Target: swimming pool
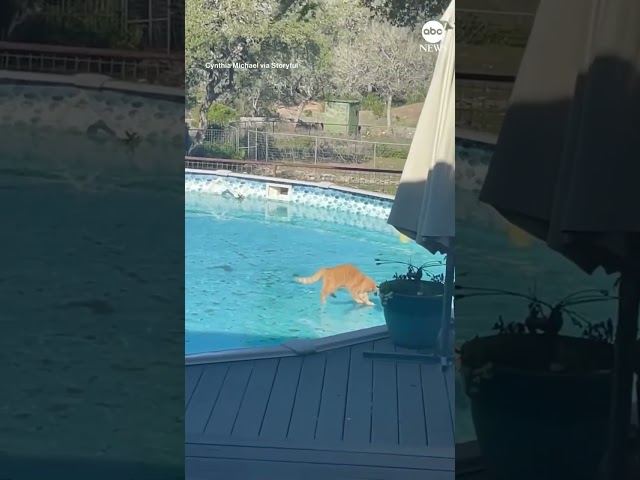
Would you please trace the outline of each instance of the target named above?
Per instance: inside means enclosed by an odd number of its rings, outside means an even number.
[[[184,102],[149,98],[142,95],[82,89],[63,84],[13,84],[0,82],[0,132],[2,177],[0,195],[4,250],[0,297],[3,306],[2,327],[9,335],[0,335],[4,379],[12,386],[3,390],[0,462],[11,470],[13,456],[33,460],[34,466],[49,459],[73,462],[88,472],[94,465],[78,460],[98,451],[104,472],[114,463],[136,465],[141,476],[151,475],[155,464],[169,477],[184,471],[183,462],[173,462],[184,427],[173,415],[183,401],[176,381],[184,368],[169,360],[183,356],[182,324],[178,325],[184,305],[165,301],[178,295],[183,285],[182,231],[159,232],[167,217],[183,215],[182,166],[174,164],[183,149],[183,127],[174,121],[184,110]],[[100,117],[118,134],[124,129],[136,128],[143,139],[134,153],[112,135],[85,135],[86,128]],[[161,135],[155,135],[146,120],[162,110],[165,118],[154,118]],[[126,389],[122,385],[139,385],[134,395]],[[135,126],[141,117],[144,129]]]
[[[353,263],[378,282],[388,279],[404,266],[376,265],[375,258],[384,258],[421,264],[432,259],[441,260],[410,241],[404,241],[386,221],[386,217],[370,216],[344,209],[309,205],[301,202],[291,203],[275,202],[262,198],[245,198],[241,200],[205,191],[187,191],[185,199],[185,274],[186,354],[192,354],[238,348],[272,345],[293,339],[313,339],[384,324],[382,309],[377,298],[372,296],[375,307],[356,306],[346,292],[336,292],[337,298],[329,298],[323,307],[319,300],[320,284],[302,285],[292,280],[295,275],[310,276],[322,267]],[[318,197],[333,195],[316,188],[303,187]]]

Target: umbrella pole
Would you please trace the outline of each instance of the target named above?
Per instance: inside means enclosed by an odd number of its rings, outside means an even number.
[[[452,303],[454,291],[454,280],[455,260],[453,242],[451,242],[451,246],[448,250],[446,258],[444,291],[443,295],[444,301],[441,323],[441,331],[440,354],[443,362],[447,361],[453,354],[450,348],[451,318]]]
[[[631,415],[635,349],[638,326],[640,299],[640,275],[634,271],[622,271],[619,286],[618,320],[615,341],[614,368],[611,410],[610,417],[608,453],[605,458],[604,470],[608,479],[625,479],[627,460],[626,458]]]

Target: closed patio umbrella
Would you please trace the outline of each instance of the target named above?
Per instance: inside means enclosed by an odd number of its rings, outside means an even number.
[[[447,349],[449,343],[447,337],[450,325],[454,266],[452,243],[455,231],[455,37],[453,28],[455,21],[455,0],[453,0],[439,21],[448,27],[441,42],[432,78],[405,165],[388,221],[396,229],[433,253],[441,252],[447,254],[445,277],[445,297],[442,324],[442,348]],[[416,54],[435,54],[428,52],[416,52]]]
[[[589,273],[601,266],[609,273],[620,272],[618,316],[615,343],[615,365],[607,478],[623,478],[625,442],[630,422],[633,348],[636,337],[640,296],[640,191],[637,185],[640,174],[637,137],[640,130],[640,21],[640,2],[628,0],[569,0],[562,2],[542,0],[520,68],[508,110],[479,199],[491,205],[509,221],[545,242]]]

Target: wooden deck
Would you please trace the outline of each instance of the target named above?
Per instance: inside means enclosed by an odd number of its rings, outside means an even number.
[[[309,354],[252,360],[242,360],[186,366],[185,383],[186,414],[186,472],[188,480],[235,479],[241,480],[262,479],[391,479],[453,480],[455,458],[453,413],[455,392],[453,367],[443,369],[437,362],[404,358],[368,358],[369,352],[397,353],[395,347],[385,338]]]

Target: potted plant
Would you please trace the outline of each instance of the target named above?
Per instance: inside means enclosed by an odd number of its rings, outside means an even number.
[[[456,287],[456,301],[478,295],[509,295],[525,299],[529,304],[522,321],[506,322],[500,317],[494,326],[495,334],[472,339],[464,343],[456,354],[464,387],[469,400],[478,443],[486,466],[497,479],[539,480],[594,479],[605,450],[614,357],[612,320],[592,324],[571,308],[578,305],[615,299],[607,291],[585,290],[574,293],[554,304],[542,301],[534,293],[529,295],[497,289]],[[568,319],[580,330],[581,336],[569,336],[560,334]]]
[[[376,258],[376,265],[389,264],[401,264],[407,266],[407,271],[404,275],[396,273],[391,280],[385,281],[379,285],[379,295],[383,309],[385,320],[391,340],[398,346],[415,349],[431,349],[437,347],[440,332],[444,298],[444,274],[432,274],[428,269],[443,264],[439,262],[431,262],[418,266],[403,262],[386,261]]]

